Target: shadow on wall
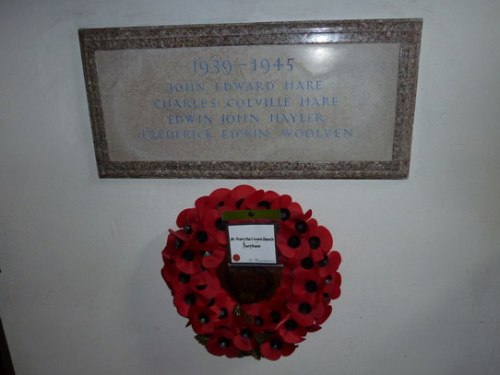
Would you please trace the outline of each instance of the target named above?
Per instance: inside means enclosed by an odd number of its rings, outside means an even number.
[[[10,355],[6,338],[1,319],[0,320],[0,374],[9,375],[15,375],[15,373]]]

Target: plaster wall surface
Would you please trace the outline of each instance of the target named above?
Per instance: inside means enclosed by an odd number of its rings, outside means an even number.
[[[500,373],[500,81],[500,1],[363,0],[359,1],[291,0],[262,1],[196,0],[107,0],[1,0],[0,9],[0,310],[17,375],[158,374],[361,374],[492,375]],[[77,34],[78,28],[328,19],[363,19],[368,18],[424,18],[410,178],[402,181],[220,180],[102,180],[97,175]],[[234,360],[210,356],[193,338],[193,333],[174,309],[169,291],[160,276],[161,256],[168,228],[174,226],[177,213],[217,187],[234,187],[242,182],[290,194],[335,234],[336,247],[342,254],[343,296],[333,304],[334,312],[321,331],[309,336],[291,357],[274,362],[249,358]]]

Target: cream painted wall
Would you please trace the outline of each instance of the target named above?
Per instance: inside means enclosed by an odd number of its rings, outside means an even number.
[[[158,374],[439,374],[477,374],[492,375],[500,373],[500,53],[500,1],[364,0],[360,1],[292,0],[263,1],[221,0],[141,0],[1,0],[0,5],[0,247],[0,309],[17,375]],[[101,180],[97,177],[76,29],[84,27],[333,19],[423,17],[424,23],[410,179],[402,181]],[[221,186],[232,187],[242,182],[288,194],[314,211],[314,216],[336,234],[336,246],[342,253],[343,295],[334,305],[335,312],[322,329],[308,338],[291,357],[276,362],[217,358],[206,353],[174,310],[169,293],[160,276],[162,249],[167,228],[173,225],[178,211],[192,204],[195,198]]]

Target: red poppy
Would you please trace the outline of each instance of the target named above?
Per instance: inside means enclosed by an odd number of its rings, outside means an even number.
[[[171,282],[175,289],[180,288],[185,288],[189,289],[208,300],[215,298],[220,289],[220,283],[218,279],[213,277],[207,270],[202,270],[201,272],[190,275],[177,270],[177,272],[172,272],[174,277]]]
[[[211,334],[214,330],[216,319],[217,318],[213,310],[207,307],[195,306],[189,310],[188,317],[192,326],[194,331],[198,334]]]
[[[206,209],[201,215],[201,221],[205,230],[213,237],[218,244],[223,245],[227,245],[228,243],[227,227],[226,223],[222,220],[221,215],[219,211],[215,209]]]
[[[202,253],[202,264],[204,268],[209,269],[214,269],[218,267],[226,257],[226,251],[224,248],[218,247],[220,248],[216,248],[209,250],[204,250]]]
[[[307,301],[314,304],[317,299],[318,295],[322,294],[322,285],[320,277],[316,273],[303,270],[299,270],[294,272],[294,276],[292,288],[294,295]]]
[[[210,307],[216,315],[216,322],[217,326],[230,326],[234,324],[234,311],[237,304],[235,300],[226,293],[220,292],[214,297],[214,303]]]
[[[300,204],[291,200],[290,196],[284,195],[280,198],[281,222],[282,224],[291,226],[295,225],[295,221],[302,220],[300,221],[305,221],[309,220],[312,215],[312,210],[309,210],[304,213],[302,208]]]
[[[292,300],[288,301],[287,306],[289,308],[291,315],[296,322],[304,327],[307,327],[313,325],[316,319],[322,317],[324,313],[324,302],[321,300],[315,302],[317,303],[312,303],[306,298],[301,298],[299,297]]]
[[[189,312],[193,307],[198,306],[198,307],[205,306],[208,302],[206,298],[199,294],[196,290],[183,286],[183,287],[177,289],[174,293],[174,304],[176,307],[177,311],[181,316],[188,317]]]
[[[330,305],[325,305],[325,308],[323,314],[319,317],[317,318],[315,324],[316,322],[317,327],[318,327],[326,321],[331,314],[333,310],[332,306]]]
[[[272,326],[270,315],[270,309],[268,303],[259,302],[253,304],[243,305],[239,308],[243,311],[245,317],[247,317],[249,327],[255,332],[263,332],[267,329]]]
[[[289,312],[286,307],[286,303],[290,297],[290,292],[289,287],[285,287],[282,285],[280,285],[276,292],[274,297],[267,303],[268,313],[266,317],[266,320],[270,326],[266,329],[270,329],[275,327],[289,317]]]
[[[230,196],[231,190],[224,188],[220,188],[215,190],[208,196],[204,196],[196,200],[195,207],[199,209],[217,209],[225,205],[225,200]]]
[[[176,222],[177,226],[182,229],[186,227],[186,226],[190,226],[198,224],[199,220],[198,215],[198,210],[195,208],[188,208],[183,210],[178,214]]]
[[[167,238],[167,242],[165,247],[162,252],[162,255],[164,262],[174,259],[176,253],[177,253],[178,249],[182,247],[184,243],[182,240],[181,240],[176,236],[174,231],[170,231],[170,232]]]
[[[187,237],[183,239],[179,239],[179,233],[183,231],[172,232],[169,237],[170,245],[168,242],[163,254],[168,259],[174,259],[179,270],[185,273],[190,274],[201,272],[203,268],[210,269],[218,267],[226,255],[226,250],[223,246],[219,244],[203,230],[199,230],[195,233],[191,234]],[[173,245],[171,243],[175,241],[178,241]]]
[[[292,199],[290,195],[285,194],[280,196],[272,202],[271,207],[271,209],[278,209],[283,210],[283,213],[286,213],[285,209],[288,210],[288,208],[291,204],[293,200]],[[283,220],[285,220],[291,216],[290,214],[287,218],[285,215],[280,218]]]
[[[293,259],[296,258],[301,258],[307,255],[309,251],[309,249],[304,237],[289,227],[284,226],[280,226],[277,233],[276,243],[280,254],[287,258]]]
[[[329,300],[330,299],[336,299],[340,296],[341,292],[340,288],[341,282],[341,275],[337,272],[333,272],[333,273],[325,278],[324,283],[324,288],[323,292]]]
[[[218,356],[222,356],[224,355],[230,358],[238,357],[239,352],[238,348],[233,344],[233,340],[234,334],[230,329],[223,327],[219,327],[211,334],[209,339],[206,345],[207,350],[212,354]]]
[[[262,356],[270,360],[276,360],[283,356],[288,356],[292,354],[296,347],[296,345],[289,343],[284,342],[282,338],[281,339],[278,335],[274,335],[260,345],[260,351]]]
[[[250,326],[248,326],[244,321],[239,324],[237,332],[233,338],[233,342],[236,347],[240,350],[244,352],[249,352],[256,348],[257,344],[254,332]]]
[[[270,191],[258,190],[253,193],[246,198],[241,205],[241,209],[247,209],[254,210],[261,209],[259,210],[271,209],[275,202],[279,200],[279,196],[275,191]]]
[[[174,289],[174,287],[171,282],[171,280],[175,277],[174,273],[178,271],[177,267],[175,265],[175,261],[167,258],[165,250],[163,250],[162,255],[164,264],[161,270],[161,274],[165,282],[166,282],[170,289]]]
[[[241,309],[248,320],[248,325],[256,332],[264,332],[275,329],[276,325],[283,321],[287,317],[288,313],[286,306],[286,302],[289,296],[289,290],[280,286],[271,299],[252,304],[242,305]]]
[[[177,255],[175,261],[177,268],[182,272],[189,274],[193,274],[201,272],[203,270],[201,261],[204,252],[191,248],[187,248],[180,251]]]
[[[285,342],[290,343],[298,343],[303,341],[308,331],[302,326],[297,323],[292,317],[288,319],[284,320],[277,326],[278,332]]]
[[[333,245],[333,238],[329,230],[322,226],[318,226],[316,221],[311,220],[309,224],[309,229],[307,237],[307,241],[310,249],[311,258],[315,261],[319,261],[324,258],[322,257],[330,251]]]
[[[308,252],[304,252],[301,256],[296,256],[298,257],[287,259],[289,258],[284,258],[282,261],[284,268],[294,272],[303,270],[309,272],[315,272],[317,267],[315,263]]]
[[[256,191],[257,190],[253,187],[249,185],[239,185],[232,190],[230,194],[230,198],[236,201],[239,201],[246,198]]]
[[[256,189],[249,185],[240,185],[227,192],[227,189],[218,189],[206,197],[202,197],[195,202],[195,206],[199,209],[214,208],[221,212],[242,209],[243,201],[256,191]]]
[[[317,264],[318,268],[317,270],[320,277],[325,277],[338,270],[339,265],[341,261],[341,255],[336,251],[331,251],[328,255],[325,254],[321,260]]]
[[[164,266],[161,271],[162,276],[167,284],[172,289],[177,289],[177,283],[182,283],[187,284],[191,280],[191,276],[187,274],[182,273],[176,266],[174,261],[165,261]]]

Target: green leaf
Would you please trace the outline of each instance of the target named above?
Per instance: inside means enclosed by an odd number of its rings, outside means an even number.
[[[248,210],[228,211],[222,212],[221,216],[224,221],[258,219],[264,219],[279,220],[281,216],[281,211],[276,209],[274,210]]]
[[[269,335],[265,333],[256,333],[255,336],[255,338],[258,344],[261,344],[266,341],[269,337]]]
[[[251,352],[251,356],[257,360],[260,360],[262,358],[260,352],[258,350],[254,350]]]
[[[206,345],[209,340],[210,336],[206,335],[196,335],[195,338],[198,342],[204,346],[206,346]]]

